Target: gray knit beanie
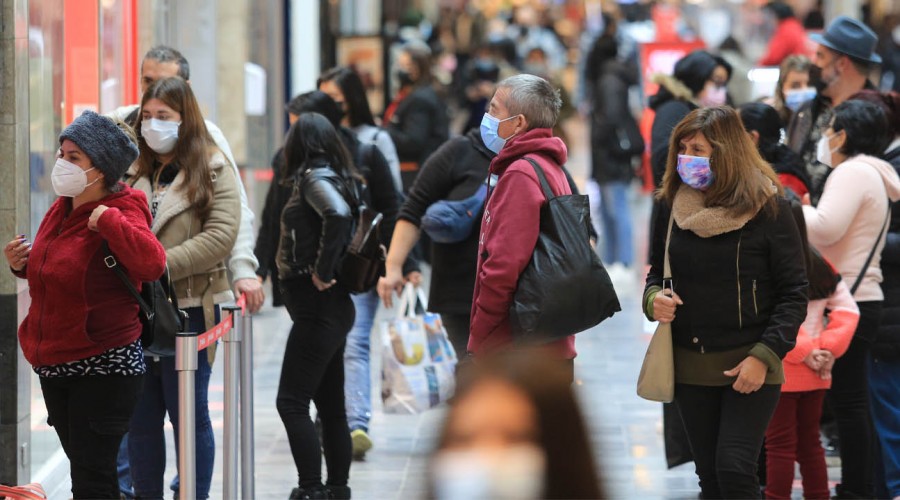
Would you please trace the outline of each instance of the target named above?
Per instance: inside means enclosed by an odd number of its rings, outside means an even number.
[[[120,180],[133,162],[137,159],[139,152],[137,147],[128,136],[112,119],[98,114],[92,111],[86,110],[61,132],[59,139],[60,144],[66,139],[71,140],[89,157],[94,167],[101,171],[107,180]]]

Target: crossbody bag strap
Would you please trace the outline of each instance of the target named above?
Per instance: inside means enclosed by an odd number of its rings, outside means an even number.
[[[671,212],[669,219],[666,240],[664,254],[664,268],[663,289],[666,289],[666,281],[669,281],[670,289],[674,288],[671,285],[672,275],[670,266],[669,251],[669,246],[673,227],[674,217],[674,211]]]
[[[153,318],[153,312],[148,304],[145,302],[136,288],[127,277],[111,251],[106,240],[104,240],[101,247],[105,255],[104,260],[105,265],[115,273],[125,285],[129,292],[138,303],[145,317],[149,318]]]
[[[851,295],[854,295],[860,285],[863,278],[870,265],[876,251],[883,237],[890,219],[891,209],[891,204],[888,202],[887,214],[883,225],[874,245],[865,262],[850,291]]]

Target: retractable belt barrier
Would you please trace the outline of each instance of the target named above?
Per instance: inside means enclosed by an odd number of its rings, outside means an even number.
[[[223,499],[237,499],[239,478],[238,461],[240,456],[241,499],[252,500],[254,496],[253,384],[252,339],[252,318],[246,311],[246,297],[242,294],[234,306],[225,306],[224,310],[230,312],[214,327],[203,333],[186,332],[177,334],[175,367],[178,373],[179,393],[179,459],[178,469],[180,484],[179,499],[196,500],[195,395],[195,372],[197,368],[197,352],[211,346],[218,340],[224,338],[225,357],[224,448],[224,472]]]

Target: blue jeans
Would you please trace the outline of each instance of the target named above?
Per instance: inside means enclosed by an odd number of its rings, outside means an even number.
[[[620,181],[600,184],[600,210],[604,230],[603,234],[604,244],[603,260],[605,265],[620,263],[627,267],[631,266],[633,262],[632,226],[630,210],[628,201],[629,183]]]
[[[887,489],[887,497],[892,498],[900,496],[900,362],[875,360],[870,357],[869,364],[869,384],[873,421],[881,448],[881,455],[876,457],[876,462],[879,472],[883,473],[883,482]]]
[[[126,500],[134,498],[134,493],[132,483],[129,459],[128,458],[128,434],[126,433],[122,439],[118,453],[117,460],[117,473],[120,492]]]
[[[162,499],[164,495],[164,476],[166,465],[166,455],[164,429],[164,420],[167,412],[175,433],[176,457],[179,431],[178,384],[174,357],[165,357],[156,362],[148,358],[148,372],[145,376],[144,391],[130,424],[129,435],[129,457],[135,496],[142,498]],[[215,452],[214,436],[208,409],[208,392],[211,370],[206,349],[198,353],[198,368],[195,373],[196,451],[196,496],[199,500],[208,498],[213,471]],[[202,307],[185,309],[189,316],[189,330],[202,333],[205,329]],[[216,322],[220,318],[216,308]]]
[[[367,431],[371,413],[370,338],[379,299],[375,290],[367,293],[351,296],[356,312],[356,320],[348,335],[344,356],[345,384],[345,396],[348,424],[351,431],[359,429]]]

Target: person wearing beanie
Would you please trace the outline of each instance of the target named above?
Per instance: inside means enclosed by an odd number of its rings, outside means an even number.
[[[111,251],[137,289],[143,281],[154,281],[162,275],[166,262],[165,251],[150,229],[150,213],[145,195],[119,181],[129,166],[138,156],[138,149],[124,129],[107,118],[87,110],[62,132],[57,160],[50,177],[58,199],[51,205],[32,241],[26,234],[17,235],[3,249],[13,275],[27,280],[31,304],[17,334],[23,353],[39,377],[50,424],[55,429],[71,465],[72,494],[74,498],[119,498],[116,462],[117,450],[136,406],[146,369],[139,338],[142,332],[138,304],[116,274],[106,267],[104,259]]]

